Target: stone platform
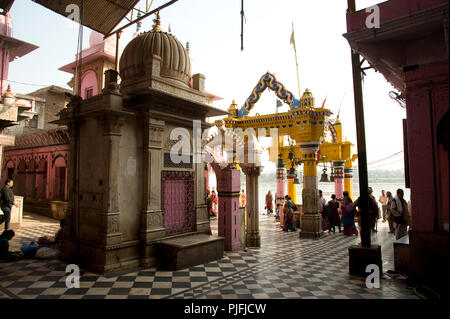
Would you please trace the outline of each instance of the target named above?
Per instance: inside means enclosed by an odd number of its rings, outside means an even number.
[[[63,201],[44,199],[37,199],[29,198],[23,202],[24,211],[29,212],[43,216],[58,220],[64,219],[64,214],[67,207],[67,202]]]
[[[157,261],[157,268],[161,270],[177,270],[186,268],[200,264],[202,264],[217,260],[222,258],[224,253],[224,244],[225,238],[212,235],[202,234],[192,234],[183,236],[160,241],[155,245],[155,249]]]
[[[407,235],[395,241],[394,241],[393,245],[394,249],[394,267],[396,271],[402,272],[409,273],[410,256],[409,241],[409,236]]]

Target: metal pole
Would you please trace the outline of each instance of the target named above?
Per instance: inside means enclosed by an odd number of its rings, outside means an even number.
[[[116,45],[115,62],[115,71],[118,72],[119,53],[119,47],[120,37],[122,32],[118,32],[116,35]]]
[[[358,159],[359,183],[360,193],[359,202],[361,225],[361,246],[367,248],[371,246],[371,231],[369,227],[368,200],[369,196],[368,191],[367,155],[366,152],[365,131],[364,116],[361,71],[360,55],[351,49],[352,66],[353,72],[353,84],[354,92],[355,112],[357,135]],[[348,0],[348,9],[354,12],[355,10],[355,0]]]
[[[296,50],[295,39],[295,35],[293,39],[293,43],[295,56],[296,67],[297,75],[298,86],[299,94],[299,98],[300,100],[302,96],[300,86],[299,75],[298,62]],[[294,36],[294,25],[292,21],[292,33]]]
[[[111,36],[116,33],[120,32],[130,26],[137,22],[142,20],[147,17],[167,7],[178,1],[179,0],[172,0],[151,11],[144,15],[131,22],[120,28],[115,31],[111,32],[103,37],[105,39]]]
[[[244,0],[241,0],[241,13],[240,11],[241,17],[241,50],[242,52],[244,48],[243,47],[243,36],[244,20]]]

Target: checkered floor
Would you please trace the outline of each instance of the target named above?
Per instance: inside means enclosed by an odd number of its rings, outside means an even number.
[[[298,239],[298,232],[283,232],[278,224],[274,224],[272,216],[260,215],[261,248],[249,248],[245,251],[227,252],[221,260],[178,271],[158,271],[154,269],[142,269],[113,277],[101,276],[81,270],[80,288],[66,288],[66,279],[65,264],[57,260],[23,260],[15,262],[0,263],[0,298],[16,298],[37,299],[48,298],[71,299],[134,299],[138,298],[201,299],[254,299],[279,298],[338,299],[417,298],[404,280],[394,279],[384,275],[379,289],[367,289],[364,279],[348,275],[348,246],[359,243],[359,237],[347,237],[341,233],[327,234],[319,240]],[[382,245],[383,263],[383,271],[393,269],[393,236],[388,233],[387,225],[380,222],[378,233],[373,233],[373,242]],[[44,228],[36,225],[25,227],[17,231],[19,242],[27,241],[47,231],[52,235],[59,227],[55,223]],[[213,233],[217,233],[217,220],[212,220]]]

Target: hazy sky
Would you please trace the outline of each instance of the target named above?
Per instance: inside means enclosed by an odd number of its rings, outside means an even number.
[[[173,34],[184,44],[190,42],[193,73],[203,73],[206,77],[206,90],[224,99],[215,103],[216,107],[227,109],[234,98],[241,107],[262,75],[269,70],[298,98],[298,89],[293,46],[289,42],[294,22],[301,91],[309,87],[316,99],[316,106],[320,106],[327,96],[326,106],[336,114],[343,100],[340,117],[344,127],[344,137],[356,144],[356,136],[350,47],[342,34],[346,32],[347,0],[319,0],[315,1],[297,0],[245,0],[244,51],[240,51],[240,20],[241,0],[181,0],[161,12],[162,26],[165,31],[170,23]],[[13,23],[13,37],[40,46],[37,50],[10,64],[9,78],[14,92],[27,93],[52,84],[68,88],[67,83],[72,76],[57,69],[74,60],[77,44],[78,28],[75,23],[44,8],[29,0],[16,0],[11,12]],[[367,154],[369,164],[403,150],[402,119],[406,117],[406,111],[388,96],[390,90],[394,90],[381,74],[369,70],[364,81],[364,93]],[[274,113],[276,99],[273,92],[267,91],[249,115]],[[371,164],[368,168],[393,169],[404,168],[401,153],[391,159]],[[356,0],[358,10],[382,1]],[[141,31],[151,30],[152,18],[146,18]],[[132,25],[121,38],[126,41],[136,29]],[[85,27],[84,41],[87,48],[90,30]],[[153,9],[168,0],[154,0]],[[144,11],[145,1],[141,1],[140,9]],[[289,109],[285,105],[280,111]],[[19,84],[14,82],[23,82],[28,84]]]

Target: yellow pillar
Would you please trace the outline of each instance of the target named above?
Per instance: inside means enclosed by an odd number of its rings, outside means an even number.
[[[350,159],[345,162],[344,173],[344,191],[346,191],[348,192],[351,199],[354,200],[356,199],[353,196],[353,176],[352,159]]]
[[[288,195],[290,196],[293,203],[298,204],[297,199],[297,188],[295,183],[294,185],[294,179],[288,179]]]
[[[343,142],[342,135],[342,125],[339,119],[337,119],[333,125],[335,129],[336,133],[337,141],[337,143],[341,143]]]

